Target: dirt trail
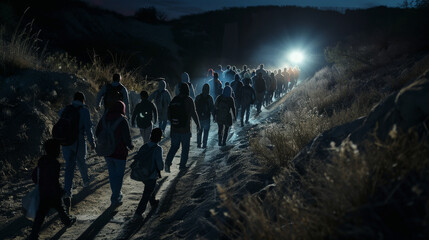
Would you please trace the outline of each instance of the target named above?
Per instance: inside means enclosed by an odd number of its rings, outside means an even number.
[[[88,162],[90,175],[94,177],[89,187],[83,189],[80,175],[76,173],[74,194],[71,213],[77,217],[77,221],[71,228],[64,228],[55,213],[46,219],[39,239],[155,239],[184,238],[191,239],[201,236],[211,239],[219,237],[209,210],[216,208],[219,202],[216,184],[226,185],[233,179],[247,191],[252,192],[259,191],[264,185],[255,180],[251,173],[252,169],[246,169],[246,162],[235,160],[244,154],[248,154],[248,134],[262,121],[266,121],[274,109],[283,102],[285,97],[263,111],[256,121],[253,116],[250,124],[241,129],[238,123],[234,124],[226,146],[222,147],[217,146],[217,125],[212,122],[207,149],[196,149],[196,132],[193,132],[187,170],[179,171],[178,167],[181,149],[176,153],[170,173],[162,172],[162,178],[158,180],[156,191],[158,197],[161,201],[158,209],[151,209],[149,204],[142,221],[136,221],[132,217],[143,192],[144,184],[130,179],[129,174],[129,166],[132,161],[128,160],[122,191],[124,196],[123,205],[115,209],[109,209],[111,192],[108,177],[107,169],[104,159],[91,153]],[[14,210],[16,216],[12,217],[1,215],[8,220],[1,222],[0,229],[0,239],[22,239],[29,235],[32,223],[19,214],[19,201],[26,192],[34,186],[29,180],[20,184],[11,184],[0,193],[0,199],[9,199],[10,203],[2,200],[2,214]],[[129,158],[133,157],[136,151],[143,143],[135,128],[133,142],[137,149],[131,153]],[[164,160],[169,149],[170,142],[168,138],[161,142],[164,152]],[[3,202],[10,204],[9,209],[3,208]]]

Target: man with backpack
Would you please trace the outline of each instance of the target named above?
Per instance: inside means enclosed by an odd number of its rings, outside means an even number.
[[[140,132],[142,136],[144,144],[148,143],[149,141],[153,126],[153,124],[156,124],[158,116],[157,109],[153,103],[149,101],[148,100],[148,95],[147,91],[142,91],[140,94],[141,98],[141,102],[137,104],[133,112],[132,119],[132,126],[135,126],[135,122],[137,117],[137,126],[140,128]],[[152,123],[152,119],[154,120]]]
[[[88,107],[84,105],[85,101],[85,95],[81,92],[75,92],[72,104],[67,106],[59,112],[60,120],[55,124],[52,132],[53,138],[59,140],[62,146],[63,157],[65,160],[64,189],[65,193],[64,204],[65,202],[67,212],[69,212],[71,205],[72,190],[74,174],[75,169],[77,164],[83,180],[83,186],[85,187],[89,185],[90,181],[88,174],[88,168],[85,161],[87,152],[87,147],[85,139],[85,135],[92,149],[95,149],[95,144],[92,129],[92,124]]]
[[[116,101],[98,123],[96,131],[97,141],[97,146],[96,151],[99,156],[104,156],[108,167],[110,185],[112,192],[111,199],[111,207],[121,206],[123,197],[121,191],[123,181],[123,177],[125,172],[126,161],[128,154],[128,150],[132,150],[134,146],[131,139],[129,125],[125,115],[125,104],[121,101]]]
[[[156,184],[156,180],[161,176],[160,173],[164,168],[164,164],[162,159],[163,151],[162,147],[158,144],[161,139],[162,135],[162,131],[159,127],[152,130],[150,138],[150,142],[142,146],[135,157],[135,161],[131,167],[134,168],[139,167],[141,173],[139,177],[144,184],[145,185],[142,197],[135,212],[134,216],[141,219],[141,216],[144,212],[146,208],[148,202],[150,202],[152,208],[156,208],[159,204],[159,200],[155,199],[155,195],[154,191]],[[132,169],[131,177],[133,178],[133,171],[136,169]]]
[[[170,121],[171,125],[171,129],[170,133],[171,139],[171,146],[166,158],[165,163],[165,171],[170,173],[170,168],[173,159],[181,144],[182,146],[182,150],[180,164],[180,170],[186,169],[186,163],[187,163],[190,145],[191,133],[191,117],[197,126],[198,132],[201,129],[199,119],[195,109],[194,101],[190,98],[189,93],[189,85],[183,82],[180,86],[180,91],[178,96],[174,97],[169,106],[168,111],[168,117]]]
[[[101,88],[97,95],[96,101],[96,105],[98,109],[100,108],[100,104],[102,99],[104,104],[105,112],[114,105],[116,101],[121,101],[125,104],[126,110],[126,115],[128,119],[130,114],[129,104],[129,100],[128,91],[125,86],[120,83],[121,77],[121,75],[117,73],[116,72],[113,76],[113,82],[109,84],[107,84]]]
[[[46,216],[51,208],[55,208],[56,209],[61,220],[67,228],[76,222],[76,217],[73,217],[68,214],[65,209],[61,198],[62,196],[62,190],[59,182],[60,172],[60,164],[58,160],[60,153],[60,145],[58,141],[53,139],[49,139],[44,143],[44,147],[46,154],[41,157],[38,162],[38,166],[34,170],[32,176],[33,182],[39,185],[39,191],[40,201],[29,239],[34,240],[38,239],[41,227]]]
[[[211,115],[214,115],[214,103],[213,99],[209,94],[210,90],[210,86],[207,83],[203,85],[202,93],[196,97],[195,103],[196,107],[196,109],[200,122],[201,128],[199,132],[198,130],[197,137],[197,147],[201,149],[201,139],[204,131],[204,136],[203,141],[202,148],[207,148],[208,133],[209,135]]]
[[[158,84],[158,90],[157,90],[150,95],[148,100],[151,101],[153,100],[158,111],[158,115],[159,127],[164,132],[166,128],[168,119],[167,112],[168,114],[168,107],[171,100],[171,96],[169,92],[166,88],[166,83],[164,80],[160,80]]]
[[[249,120],[250,112],[250,108],[251,104],[253,104],[256,98],[255,90],[250,86],[250,78],[245,78],[244,81],[244,85],[241,90],[241,99],[240,97],[241,103],[241,125],[243,128],[244,124],[244,116],[246,112],[246,118],[245,123],[248,124]]]

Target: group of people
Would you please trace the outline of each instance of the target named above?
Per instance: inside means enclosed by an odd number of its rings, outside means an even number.
[[[99,110],[103,102],[104,112],[97,125],[94,138],[89,108],[85,104],[86,98],[82,92],[75,92],[72,103],[59,112],[60,119],[54,127],[52,133],[53,137],[44,143],[45,154],[39,159],[37,167],[33,170],[33,181],[39,185],[40,203],[29,239],[37,239],[44,219],[50,208],[55,208],[64,224],[70,227],[77,219],[70,214],[74,173],[77,165],[82,177],[84,187],[88,187],[92,180],[88,173],[88,168],[86,164],[87,143],[98,153],[107,151],[99,139],[110,134],[113,139],[107,149],[108,154],[103,154],[108,169],[111,192],[111,207],[116,207],[122,204],[123,196],[121,192],[128,154],[134,147],[130,132],[130,124],[139,128],[144,143],[139,152],[151,149],[150,154],[136,154],[154,162],[155,169],[158,173],[163,170],[169,174],[173,159],[181,145],[182,149],[179,170],[186,170],[190,146],[192,119],[197,126],[197,148],[207,148],[208,136],[212,120],[218,124],[218,146],[225,146],[230,128],[240,112],[242,126],[249,121],[251,105],[256,103],[257,113],[261,112],[261,106],[271,102],[274,94],[279,97],[296,82],[296,73],[293,78],[287,69],[269,73],[262,64],[259,69],[251,72],[245,65],[242,71],[230,66],[224,71],[210,70],[211,77],[203,86],[200,94],[196,95],[188,73],[184,72],[181,81],[175,88],[175,98],[171,97],[165,81],[159,81],[157,90],[150,94],[146,90],[140,93],[141,101],[131,110],[129,106],[128,90],[121,82],[121,74],[114,74],[112,82],[102,87],[97,95],[96,106]],[[135,216],[139,217],[145,210],[148,202],[155,208],[158,204],[154,192],[156,180],[161,174],[153,174],[144,181],[145,185],[142,198],[137,207]],[[171,146],[164,162],[162,160],[163,149],[159,145],[169,121],[171,126],[170,130]],[[60,168],[59,158],[61,145],[63,157],[65,161],[64,189],[59,182]],[[63,134],[64,129],[68,129],[69,133]],[[158,128],[153,128],[156,123],[160,124]]]

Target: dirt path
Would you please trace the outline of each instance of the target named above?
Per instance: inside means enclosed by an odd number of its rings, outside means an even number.
[[[232,180],[236,181],[236,185],[250,192],[258,191],[264,186],[261,182],[255,180],[251,169],[247,169],[246,161],[236,160],[249,152],[248,134],[258,128],[259,123],[268,119],[274,109],[283,102],[284,98],[263,111],[257,120],[251,118],[251,124],[241,128],[238,123],[233,125],[228,141],[227,146],[221,147],[217,146],[217,125],[213,123],[210,131],[208,149],[196,149],[196,132],[193,132],[187,170],[179,172],[178,165],[180,158],[180,148],[174,159],[170,174],[162,172],[163,176],[158,182],[156,190],[157,196],[161,201],[158,209],[151,209],[150,204],[144,214],[143,220],[135,221],[132,217],[143,192],[144,184],[131,180],[129,176],[129,165],[132,161],[128,161],[122,191],[124,196],[123,205],[113,210],[109,209],[111,192],[108,177],[107,169],[104,159],[90,153],[88,161],[90,175],[95,177],[89,187],[83,189],[79,174],[75,174],[75,187],[71,213],[77,217],[77,221],[71,228],[64,228],[55,213],[46,219],[39,239],[160,239],[181,238],[192,239],[203,236],[210,239],[219,238],[218,232],[211,217],[210,209],[216,209],[219,202],[217,184],[226,185]],[[8,201],[2,201],[2,217],[8,219],[0,223],[0,239],[22,239],[29,234],[31,227],[31,222],[22,217],[17,203],[26,192],[34,186],[29,180],[18,184],[10,184],[0,192],[0,198]],[[169,149],[170,141],[166,139],[161,142],[164,152],[164,160]],[[137,150],[142,144],[141,139],[134,130],[134,143]],[[10,211],[14,212],[16,216],[9,217],[5,216]],[[5,208],[3,203],[10,204],[9,208]],[[134,157],[135,151],[130,154],[130,158]]]

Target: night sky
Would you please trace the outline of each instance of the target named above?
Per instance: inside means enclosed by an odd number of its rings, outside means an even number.
[[[404,0],[120,0],[85,0],[92,4],[121,13],[125,15],[133,15],[136,10],[142,7],[149,7],[153,6],[165,13],[170,19],[179,17],[183,15],[204,12],[204,11],[220,9],[224,7],[241,7],[263,5],[277,5],[281,6],[288,5],[321,7],[354,8],[367,8],[382,5],[392,7],[398,7]]]

